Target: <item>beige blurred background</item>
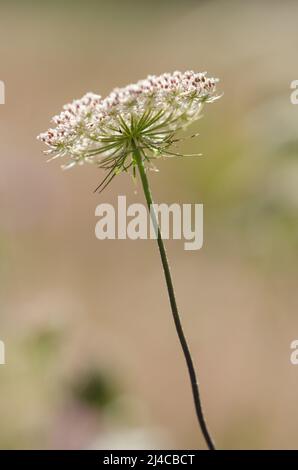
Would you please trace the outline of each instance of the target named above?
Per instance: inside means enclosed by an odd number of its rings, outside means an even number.
[[[149,174],[156,202],[203,202],[205,207],[205,241],[202,251],[184,251],[182,241],[167,242],[178,301],[200,379],[202,397],[207,419],[218,446],[225,449],[298,448],[298,367],[290,364],[290,342],[298,337],[297,305],[298,107],[290,103],[290,82],[297,78],[298,4],[294,1],[120,1],[0,2],[1,14],[0,43],[0,78],[6,84],[6,104],[0,106],[1,204],[0,245],[0,338],[6,345],[6,365],[0,365],[0,449],[161,448],[205,448],[196,423],[187,373],[174,329],[155,241],[98,241],[94,234],[96,204],[116,201],[118,194],[126,194],[129,203],[144,201],[140,187],[136,191],[129,176],[120,176],[101,196],[92,193],[104,174],[90,166],[62,172],[57,161],[48,165],[35,135],[48,128],[50,119],[67,102],[89,91],[106,95],[114,86],[123,86],[155,72],[191,69],[219,77],[224,97],[206,108],[204,118],[189,130],[201,136],[181,144],[181,151],[203,152],[204,159],[171,159],[158,162],[160,172]]]

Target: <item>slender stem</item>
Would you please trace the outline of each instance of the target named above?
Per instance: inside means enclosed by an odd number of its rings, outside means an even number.
[[[168,292],[172,313],[176,329],[186,362],[189,374],[194,402],[197,418],[203,435],[207,444],[209,450],[215,450],[214,444],[207,428],[203,412],[200,398],[199,387],[190,351],[183,331],[177,306],[174,291],[169,265],[161,233],[155,211],[154,212],[153,201],[150,189],[143,162],[143,157],[136,143],[133,140],[132,144],[134,157],[136,161],[140,175],[145,196],[149,211],[151,215],[153,225],[157,231],[157,240],[160,254],[165,276]]]

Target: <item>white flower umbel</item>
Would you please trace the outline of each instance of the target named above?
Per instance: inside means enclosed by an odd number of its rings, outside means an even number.
[[[163,155],[172,155],[170,148],[175,133],[199,118],[204,103],[211,102],[217,98],[216,91],[217,79],[206,77],[206,73],[196,73],[192,71],[182,72],[177,71],[172,74],[166,73],[159,76],[149,76],[145,79],[122,88],[116,88],[104,99],[92,93],[88,93],[82,98],[64,106],[62,112],[53,118],[56,127],[52,128],[37,137],[50,148],[45,152],[52,158],[61,157],[67,157],[68,161],[62,167],[69,168],[75,165],[90,162],[109,170],[109,177],[131,168],[135,171],[136,163],[133,152],[133,141],[142,151],[144,160],[148,163],[153,159]]]
[[[206,73],[182,72],[167,73],[159,76],[149,76],[135,84],[115,89],[104,99],[92,93],[87,93],[83,98],[65,106],[61,114],[53,118],[56,127],[40,135],[39,139],[46,143],[49,148],[46,152],[52,158],[67,157],[68,161],[62,165],[65,169],[86,162],[90,162],[109,171],[97,189],[103,190],[118,173],[132,169],[134,175],[138,169],[148,207],[157,236],[157,241],[163,267],[174,323],[188,368],[197,418],[207,445],[211,451],[215,448],[204,418],[196,375],[191,355],[182,327],[177,305],[168,261],[156,214],[153,210],[154,206],[146,170],[157,157],[171,155],[182,155],[171,151],[171,145],[178,140],[173,138],[177,131],[184,128],[200,117],[203,104],[217,100],[216,89],[217,79],[206,77]]]

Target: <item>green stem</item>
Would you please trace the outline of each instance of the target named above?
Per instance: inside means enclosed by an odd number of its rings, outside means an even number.
[[[215,450],[215,447],[206,425],[201,403],[198,383],[190,351],[183,331],[177,306],[174,291],[169,265],[164,244],[162,238],[155,211],[154,212],[153,201],[143,161],[143,156],[136,143],[133,140],[132,144],[134,157],[138,167],[147,204],[151,216],[152,222],[157,231],[157,240],[165,277],[167,286],[172,313],[176,329],[186,362],[189,374],[194,402],[197,418],[203,435],[208,446],[209,450]]]

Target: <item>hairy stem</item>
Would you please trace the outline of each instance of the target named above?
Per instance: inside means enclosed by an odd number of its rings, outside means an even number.
[[[202,408],[198,384],[191,354],[183,330],[176,302],[170,270],[164,245],[156,214],[153,208],[153,201],[148,181],[143,162],[143,156],[135,141],[132,142],[133,150],[133,154],[138,167],[146,200],[151,216],[152,222],[157,232],[157,241],[164,272],[173,318],[176,329],[186,362],[189,374],[196,413],[200,428],[207,444],[209,450],[215,450],[214,444],[207,427]]]

